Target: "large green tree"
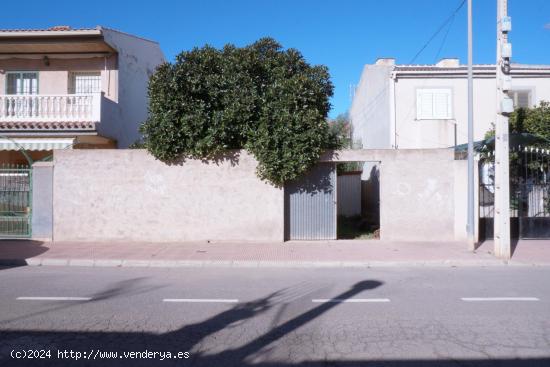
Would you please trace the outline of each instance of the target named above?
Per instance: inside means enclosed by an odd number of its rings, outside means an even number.
[[[517,108],[509,117],[509,133],[528,133],[550,141],[550,102],[546,101],[541,101],[538,105],[531,108]],[[486,139],[495,135],[494,125],[486,134]]]
[[[330,108],[329,98],[333,95],[333,88],[327,68],[323,66],[312,66],[306,62],[300,52],[294,49],[284,49],[274,39],[264,38],[247,47],[239,48],[229,44],[220,49],[207,46],[180,53],[174,63],[166,63],[157,69],[149,83],[149,117],[141,128],[145,146],[156,158],[168,162],[183,158],[211,159],[229,149],[245,149],[254,155],[259,162],[257,172],[260,177],[277,185],[295,179],[313,166],[324,150],[337,147],[338,143],[331,134],[326,118]]]

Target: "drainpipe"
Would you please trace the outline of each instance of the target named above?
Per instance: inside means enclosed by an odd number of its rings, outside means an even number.
[[[104,56],[104,70],[106,75],[107,85],[107,96],[111,97],[110,96],[110,70],[108,70],[107,65],[107,56]]]
[[[396,97],[395,93],[396,73],[397,72],[393,71],[391,73],[390,87],[389,91],[390,95],[389,101],[390,109],[390,127],[392,131],[392,136],[393,140],[392,147],[393,149],[397,149],[397,136],[396,113]]]

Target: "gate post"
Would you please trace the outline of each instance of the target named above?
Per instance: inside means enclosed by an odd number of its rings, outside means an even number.
[[[51,241],[53,236],[53,162],[35,162],[32,166],[32,172],[33,176],[32,185],[32,238],[45,241]]]

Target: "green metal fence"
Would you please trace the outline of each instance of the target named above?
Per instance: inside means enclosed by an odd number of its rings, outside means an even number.
[[[0,238],[29,238],[32,234],[31,220],[32,216],[32,171],[28,166],[18,165],[0,165]]]

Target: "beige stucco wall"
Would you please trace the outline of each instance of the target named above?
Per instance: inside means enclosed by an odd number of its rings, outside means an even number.
[[[396,151],[400,153],[385,158],[380,164],[380,215],[381,239],[388,240],[427,241],[431,240],[438,241],[455,240],[454,215],[454,195],[453,152],[448,150],[429,156],[423,155],[421,151]]]
[[[463,161],[454,161],[454,149],[379,149],[377,150],[349,150],[323,156],[322,161],[348,162],[353,161],[379,162],[380,174],[380,231],[382,240],[409,241],[442,241],[465,240],[467,228],[459,223],[465,222],[465,209],[464,209],[466,177],[461,169],[455,170],[455,165],[461,166]],[[458,195],[454,193],[457,185]]]
[[[156,160],[143,150],[63,150],[54,152],[54,241],[144,241],[167,242],[205,240],[283,241],[284,229],[284,191],[258,179],[255,173],[256,161],[246,153],[239,154],[233,161],[227,159],[214,163],[206,163],[196,160],[189,160],[179,165],[170,166]]]
[[[177,165],[168,165],[156,160],[143,150],[63,150],[54,152],[54,241],[144,241],[171,242],[212,240],[223,241],[284,241],[284,192],[258,179],[255,173],[256,163],[254,158],[243,152],[234,159],[223,159],[216,163],[190,160]],[[380,220],[382,240],[409,241],[464,241],[466,237],[466,161],[455,161],[453,149],[405,150],[351,150],[325,154],[321,162],[376,161],[380,168]]]

